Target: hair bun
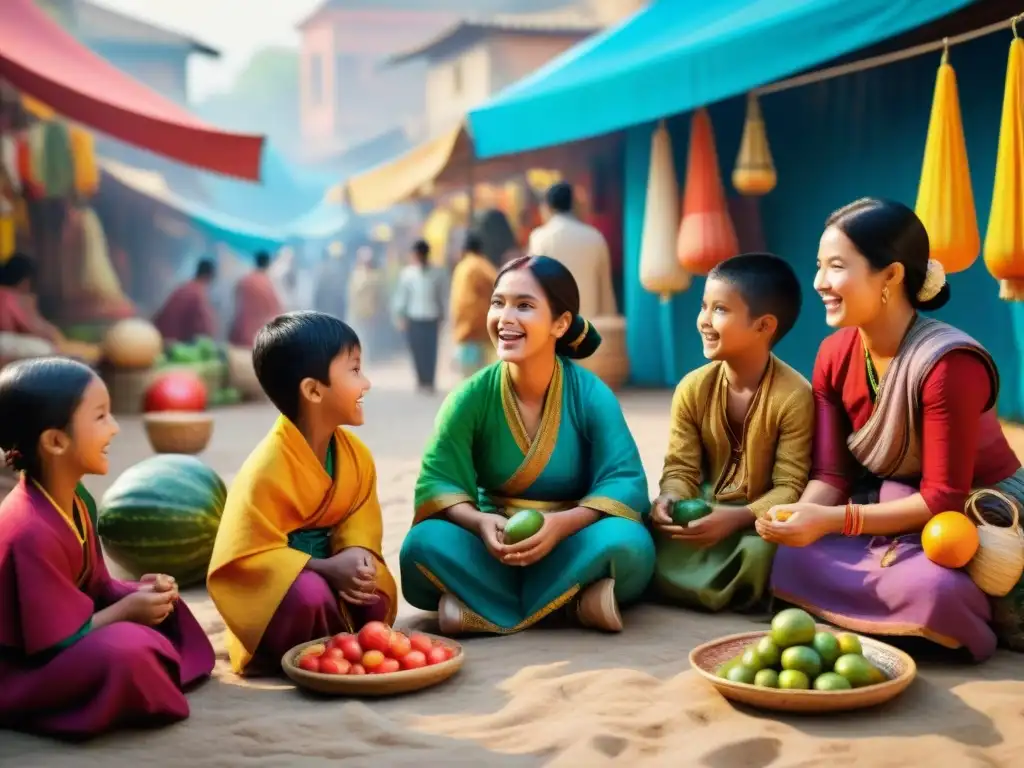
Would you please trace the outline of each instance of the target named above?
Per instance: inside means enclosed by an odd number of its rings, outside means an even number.
[[[935,259],[930,258],[927,265],[927,270],[925,280],[916,297],[919,302],[926,302],[930,301],[936,297],[946,283],[946,273],[941,263]]]
[[[599,332],[583,316],[576,314],[569,328],[563,337],[556,343],[556,354],[572,359],[584,359],[593,355],[600,345],[602,340]]]

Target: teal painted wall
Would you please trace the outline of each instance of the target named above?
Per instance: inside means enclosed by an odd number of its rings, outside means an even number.
[[[864,195],[890,197],[914,206],[939,55],[933,54],[882,68],[764,97],[761,103],[779,179],[778,187],[761,200],[761,217],[768,249],[788,259],[803,279],[804,308],[796,327],[779,345],[777,353],[809,377],[819,342],[829,333],[821,304],[812,287],[817,246],[824,220],[833,209]],[[624,176],[625,208],[625,304],[628,321],[627,341],[635,385],[672,387],[681,375],[703,362],[695,322],[704,280],[695,277],[691,289],[664,307],[638,285],[638,260],[652,125],[636,127],[628,132]],[[998,410],[1004,418],[1024,419],[1024,376],[1021,351],[1024,338],[1024,306],[998,300],[998,287],[980,259],[968,271],[951,276],[952,301],[934,316],[961,328],[984,344],[997,360],[1002,380]],[[998,34],[951,49],[951,60],[957,75],[977,212],[983,238],[990,206],[1009,36]],[[711,112],[723,174],[728,186],[742,128],[745,101],[741,98],[712,106]],[[680,183],[685,172],[689,115],[669,120]]]

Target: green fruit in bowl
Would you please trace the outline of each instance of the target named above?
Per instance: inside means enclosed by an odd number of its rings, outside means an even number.
[[[726,679],[732,682],[753,685],[756,677],[756,672],[742,664],[737,664],[730,669],[726,675]]]
[[[842,676],[833,672],[825,672],[817,677],[814,681],[813,686],[815,690],[824,691],[833,691],[848,690],[852,689],[850,682]]]
[[[777,646],[784,649],[792,646],[809,645],[813,640],[817,631],[814,619],[805,611],[795,608],[780,611],[772,620],[770,636]]]
[[[782,669],[802,671],[808,678],[813,679],[821,673],[822,669],[821,657],[812,648],[805,646],[794,646],[783,650],[781,657]]]
[[[770,636],[765,636],[759,640],[755,647],[763,667],[777,667],[781,659],[781,650],[774,642]]]
[[[778,677],[779,688],[789,690],[808,690],[811,686],[810,680],[806,674],[798,670],[783,670]]]
[[[754,685],[759,687],[774,688],[779,688],[779,674],[774,670],[765,668],[757,672],[754,679]]]
[[[817,632],[813,638],[812,646],[821,658],[824,670],[831,670],[835,662],[842,654],[839,642],[835,636],[829,632]]]

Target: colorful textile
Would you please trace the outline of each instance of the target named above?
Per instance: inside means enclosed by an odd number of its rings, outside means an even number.
[[[190,710],[182,689],[209,675],[215,665],[212,645],[182,600],[164,622],[155,628],[119,621],[94,629],[92,616],[136,590],[139,585],[110,578],[94,531],[95,505],[81,486],[73,515],[63,514],[39,487],[23,478],[0,506],[0,681],[0,726],[64,737],[85,738],[124,726],[154,725],[184,719]]]
[[[458,344],[466,343],[491,344],[486,324],[491,297],[497,276],[497,270],[489,260],[478,254],[468,253],[455,265],[451,280],[450,300],[452,332],[452,338]]]
[[[616,580],[616,595],[622,604],[640,597],[653,571],[654,547],[642,521],[649,508],[646,479],[637,448],[614,395],[594,374],[559,358],[550,386],[536,437],[528,438],[515,398],[507,364],[495,363],[465,382],[447,398],[437,418],[435,432],[426,449],[416,487],[414,526],[404,541],[400,558],[405,596],[416,607],[433,611],[444,591],[456,595],[474,615],[471,621],[479,631],[504,634],[527,628],[567,603],[592,582],[610,576]],[[511,515],[523,507],[549,511],[584,506],[602,513],[605,517],[564,540],[538,564],[525,567],[504,565],[487,552],[479,538],[438,515],[459,502],[470,502],[486,513]]]
[[[377,589],[387,601],[388,622],[393,620],[397,607],[397,587],[381,556],[382,522],[374,463],[368,448],[353,435],[340,427],[333,438],[337,459],[333,475],[329,476],[296,426],[281,416],[272,429],[245,462],[230,489],[214,549],[207,582],[210,595],[226,623],[229,657],[236,672],[243,673],[259,648],[270,623],[293,602],[285,601],[312,556],[290,545],[290,536],[299,530],[330,529],[330,555],[351,547],[362,547],[377,558]],[[358,622],[336,595],[322,592],[331,598],[325,614],[337,609],[350,629]]]

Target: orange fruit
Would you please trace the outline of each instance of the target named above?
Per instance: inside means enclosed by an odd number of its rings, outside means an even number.
[[[921,537],[921,543],[926,556],[935,563],[948,568],[961,568],[968,564],[978,550],[979,540],[976,526],[965,514],[955,511],[946,511],[933,516],[923,529]]]

